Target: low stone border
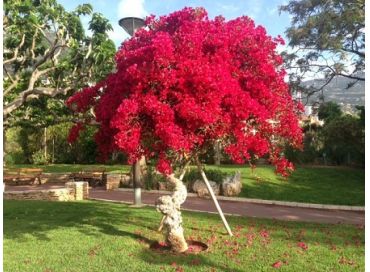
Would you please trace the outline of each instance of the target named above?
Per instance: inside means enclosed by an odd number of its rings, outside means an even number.
[[[217,196],[217,199],[220,200],[237,202],[254,203],[258,204],[275,205],[293,207],[307,208],[320,209],[332,210],[355,211],[365,211],[365,207],[359,206],[334,205],[315,204],[311,203],[290,202],[286,201],[268,200],[246,198],[228,197],[222,196]],[[165,194],[169,194],[172,193],[168,191],[152,190],[143,190],[141,191],[146,193]],[[123,191],[134,191],[130,188],[119,188],[114,190]],[[188,197],[199,197],[194,193],[188,193]]]
[[[6,200],[37,200],[60,201],[66,201],[83,200],[88,198],[88,182],[67,182],[64,188],[48,189],[33,190],[13,191],[7,191],[3,192],[3,198]]]
[[[68,201],[73,200],[74,196],[74,190],[71,188],[61,188],[57,189],[40,190],[34,191],[10,191],[4,192],[4,199],[7,200],[38,200],[61,201]]]

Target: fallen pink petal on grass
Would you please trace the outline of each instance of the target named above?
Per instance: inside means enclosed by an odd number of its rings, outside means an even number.
[[[284,264],[280,261],[278,261],[272,264],[273,269],[274,268],[279,268]]]
[[[297,245],[299,247],[303,249],[303,250],[307,250],[308,248],[308,246],[303,242],[298,242]]]
[[[269,238],[269,234],[267,230],[264,229],[260,231],[260,236],[264,238]]]

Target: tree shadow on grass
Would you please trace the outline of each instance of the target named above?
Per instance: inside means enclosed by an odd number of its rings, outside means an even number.
[[[136,226],[140,229],[148,229],[151,227],[150,222],[154,220],[142,210],[132,210],[126,206],[120,205],[112,209],[104,203],[82,202],[58,202],[36,201],[6,201],[4,205],[4,212],[3,216],[4,228],[4,239],[18,239],[18,241],[27,240],[27,237],[32,236],[41,240],[49,240],[47,233],[52,230],[67,228],[73,228],[86,235],[100,235],[98,233],[116,236],[128,236],[134,239],[140,239],[149,242],[152,242],[139,235],[121,230],[115,226],[125,225]]]
[[[236,268],[238,265],[230,265],[230,262],[225,263],[221,264],[211,258],[218,258],[211,255],[207,252],[203,252],[198,254],[176,253],[171,252],[161,253],[156,252],[150,249],[144,249],[138,256],[141,260],[149,265],[166,266],[171,266],[175,268],[184,268],[185,272],[187,267],[202,268],[208,271],[212,268],[216,269],[216,271],[235,272],[242,272],[246,270]],[[184,271],[179,269],[178,271]]]
[[[150,208],[132,209],[125,205],[118,204],[114,205],[101,202],[58,202],[36,201],[5,201],[3,218],[4,226],[4,239],[15,239],[19,242],[25,242],[32,236],[37,239],[51,241],[47,232],[59,229],[74,229],[85,235],[92,236],[107,235],[121,237],[128,237],[148,246],[154,241],[147,237],[157,237],[155,230],[161,216]],[[252,230],[258,237],[260,231],[265,229],[271,232],[270,237],[274,240],[295,243],[302,240],[308,243],[317,243],[330,245],[334,242],[337,246],[346,246],[349,241],[358,240],[361,245],[364,241],[364,230],[360,227],[341,225],[333,225],[309,223],[301,223],[263,219],[254,219],[242,217],[228,217],[229,222],[235,234],[239,232],[242,238],[234,237],[234,241],[245,238]],[[227,235],[222,235],[224,232],[223,227],[217,215],[205,215],[204,213],[184,212],[185,232],[186,238],[190,235],[206,240],[215,235],[226,241],[230,239]],[[185,257],[181,256],[180,261],[184,258],[189,261],[193,260],[191,255]],[[205,257],[201,261],[214,265]],[[153,262],[164,262],[161,258],[157,260],[154,258]],[[302,229],[305,234],[301,234]]]

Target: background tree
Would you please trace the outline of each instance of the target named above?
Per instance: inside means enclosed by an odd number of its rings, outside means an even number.
[[[315,124],[312,124],[308,121],[301,125],[304,133],[303,142],[303,150],[298,150],[293,148],[289,145],[285,147],[284,153],[288,160],[293,162],[297,164],[308,164],[317,163],[319,157],[321,157],[323,144],[322,142],[322,138],[320,137],[321,127]]]
[[[304,91],[309,95],[319,91],[323,91],[325,86],[336,76],[343,76],[353,80],[348,87],[352,85],[358,80],[365,80],[364,76],[365,44],[365,0],[350,0],[346,1],[338,0],[325,1],[319,0],[291,0],[289,3],[280,7],[280,11],[287,12],[292,16],[291,25],[286,32],[289,41],[288,45],[292,47],[293,52],[289,53],[285,51],[284,56],[289,73],[290,83],[294,90]],[[324,77],[326,81],[320,86],[302,86],[302,82],[306,75]]]
[[[72,13],[67,11],[54,0],[32,0],[20,1],[4,1],[4,52],[3,57],[4,79],[3,83],[4,89],[3,109],[4,123],[4,140],[7,128],[16,126],[38,129],[65,122],[78,122],[80,117],[71,115],[71,111],[65,106],[65,99],[75,91],[102,79],[113,70],[114,64],[115,45],[108,37],[107,31],[112,30],[109,21],[100,14],[92,12],[92,6],[88,4],[79,5]],[[86,36],[79,17],[83,16],[92,16],[89,25],[92,35]],[[28,153],[25,161],[30,161]],[[42,144],[46,148],[46,141]]]
[[[287,143],[294,147],[300,147],[302,135],[296,114],[298,110],[284,81],[285,72],[281,69],[282,59],[275,51],[277,44],[282,43],[281,38],[274,39],[267,35],[265,29],[260,26],[256,27],[250,18],[242,17],[229,21],[220,16],[212,20],[208,19],[206,11],[201,8],[186,8],[158,19],[149,16],[146,21],[147,29],[142,29],[136,32],[133,38],[124,42],[116,56],[117,71],[94,86],[86,88],[72,96],[68,101],[69,106],[78,112],[94,111],[99,128],[96,138],[101,154],[106,158],[109,153],[119,150],[128,154],[130,163],[136,162],[141,156],[158,161],[155,167],[175,185],[174,195],[164,197],[158,200],[158,209],[165,215],[164,223],[167,235],[166,239],[176,251],[184,251],[187,247],[181,226],[180,205],[186,198],[186,188],[181,181],[185,173],[183,171],[178,179],[172,173],[175,166],[185,167],[191,160],[197,164],[203,178],[207,182],[199,157],[218,141],[225,143],[225,151],[236,163],[244,163],[265,155],[269,155],[270,162],[274,164],[278,173],[286,176],[293,167],[282,155],[282,148]],[[71,139],[76,138],[84,124],[78,124],[71,131]]]
[[[359,112],[360,123],[364,131],[365,129],[365,106],[356,106],[356,108]]]
[[[323,103],[319,106],[318,113],[318,117],[321,121],[322,120],[327,123],[336,118],[341,117],[342,113],[343,114],[341,109],[339,105],[337,103],[333,102],[325,102],[327,103]]]
[[[77,141],[73,143],[68,143],[68,139],[69,131],[74,124],[71,122],[64,122],[47,127],[46,141],[47,147],[47,154],[45,157],[45,148],[44,129],[26,125],[9,128],[6,134],[6,154],[4,158],[6,164],[22,164],[26,163],[39,164],[55,163],[72,164],[76,163],[85,164],[91,164],[96,162],[97,152],[97,147],[94,138],[97,127],[91,126],[85,129]],[[125,162],[125,158],[118,154],[112,163],[121,163]]]
[[[3,112],[5,126],[10,126],[19,121],[29,121],[36,120],[40,123],[50,124],[50,121],[59,122],[60,115],[67,117],[64,101],[65,97],[78,89],[101,79],[113,69],[115,48],[114,43],[108,38],[107,31],[113,30],[108,21],[99,13],[92,13],[92,6],[88,4],[80,5],[73,12],[68,12],[54,0],[24,0],[20,1],[4,1],[4,52],[3,56],[4,78],[4,107]],[[93,32],[91,37],[86,36],[80,20],[80,15],[91,15],[91,20],[88,28]],[[52,97],[58,102],[41,101],[42,107],[28,103],[43,96]],[[48,108],[40,114],[44,107]]]
[[[333,163],[338,165],[345,164],[351,165],[352,164],[357,164],[363,166],[365,161],[365,142],[364,131],[361,125],[361,121],[358,117],[349,115],[344,115],[330,120],[322,127],[321,135],[324,144],[322,152],[325,152],[329,160]]]
[[[309,120],[302,124],[304,135],[304,147],[302,151],[293,149],[288,146],[284,151],[288,159],[296,163],[317,163],[323,160],[324,164],[347,165],[364,166],[365,152],[365,145],[364,112],[364,106],[358,107],[359,113],[352,115],[342,113],[339,105],[333,102],[328,102],[320,105],[318,112],[319,119],[324,121],[323,125],[313,123]]]

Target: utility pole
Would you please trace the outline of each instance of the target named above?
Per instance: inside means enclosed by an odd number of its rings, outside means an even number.
[[[134,206],[140,207],[142,204],[141,195],[142,179],[140,163],[143,159],[144,158],[141,158],[134,163],[132,167],[133,178],[134,198]],[[142,18],[132,17],[126,17],[119,20],[119,25],[131,36],[133,36],[136,31],[145,25],[144,21]]]

